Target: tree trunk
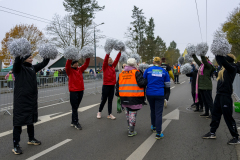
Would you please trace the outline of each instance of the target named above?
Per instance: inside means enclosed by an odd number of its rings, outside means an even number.
[[[2,65],[2,60],[0,58],[0,71],[1,73]]]

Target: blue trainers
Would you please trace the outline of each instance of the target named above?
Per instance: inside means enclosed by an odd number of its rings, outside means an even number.
[[[153,133],[156,133],[156,127],[153,127],[153,125],[151,125],[151,129]]]
[[[164,134],[162,133],[160,134],[156,134],[156,137],[154,137],[158,140],[163,138],[164,136]]]

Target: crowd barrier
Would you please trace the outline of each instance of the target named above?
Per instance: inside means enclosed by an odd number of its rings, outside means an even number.
[[[233,94],[237,100],[238,101],[240,102],[240,74],[237,74],[234,81],[233,86],[233,91],[234,93]]]
[[[39,104],[44,103],[55,101],[60,101],[64,102],[69,100],[68,80],[68,76],[51,77],[43,76],[39,76],[41,77],[37,77],[38,93],[38,102]],[[4,114],[12,114],[8,111],[12,109],[13,109],[14,83],[14,81],[0,80],[0,113],[4,111]],[[83,74],[85,91],[84,89],[84,96],[100,94],[101,92],[103,81],[103,74]]]

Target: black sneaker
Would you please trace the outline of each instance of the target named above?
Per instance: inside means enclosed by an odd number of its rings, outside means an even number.
[[[15,155],[19,155],[23,153],[20,146],[18,145],[13,148],[15,149],[12,149],[12,151]]]
[[[199,116],[201,117],[208,117],[210,115],[205,113],[201,115]]]
[[[82,128],[80,124],[78,123],[73,125],[75,126],[74,127],[79,130],[82,130]]]
[[[229,141],[228,142],[227,144],[231,145],[235,145],[240,144],[240,140],[239,137],[235,137]]]
[[[208,133],[203,136],[202,138],[205,139],[216,139],[216,137],[215,133],[208,132]]]
[[[38,140],[34,138],[34,139],[28,141],[28,144],[31,145],[41,145],[41,141],[38,141]]]

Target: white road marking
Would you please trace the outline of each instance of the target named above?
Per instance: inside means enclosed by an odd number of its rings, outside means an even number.
[[[65,103],[70,102],[68,101],[63,101],[65,102],[57,103],[53,104],[41,107],[37,108],[40,109],[41,109],[53,106]]]
[[[149,137],[134,151],[126,160],[136,160],[134,159],[142,160],[154,144],[157,140],[156,141],[155,136],[156,134],[154,133]],[[167,115],[162,118],[165,118],[166,120],[162,125],[162,131],[164,131],[173,119],[174,120],[179,120],[179,115],[180,113],[178,109],[175,109],[175,110],[171,112]]]
[[[59,147],[60,147],[65,144],[71,141],[73,139],[67,139],[63,141],[45,150],[25,160],[34,160],[52,151],[58,148]]]
[[[157,140],[156,141],[155,136],[156,134],[154,133],[152,134],[151,135],[148,139],[146,139],[132,154],[125,160],[142,160],[154,144]],[[162,131],[164,131],[168,125],[169,125],[172,120],[166,120],[162,125]]]
[[[179,111],[180,110],[176,109],[175,110],[164,116],[163,119],[175,120],[179,120]]]
[[[184,81],[179,84],[181,84],[185,83],[185,81]]]
[[[57,114],[60,114],[58,113],[48,115],[42,116],[39,117],[41,121],[40,121],[35,124],[34,125],[34,126],[50,121],[55,119],[60,118],[67,115],[71,114],[72,113],[71,111],[66,113],[50,118],[52,117],[49,117]],[[96,103],[98,104],[95,104],[84,107],[79,108],[78,111],[81,112],[85,111],[96,106],[100,104],[101,103]],[[4,132],[0,133],[0,138],[13,133],[13,130],[11,130]],[[27,127],[28,126],[23,126],[22,129],[26,129]]]
[[[175,86],[174,86],[169,89],[171,89],[175,88]]]

